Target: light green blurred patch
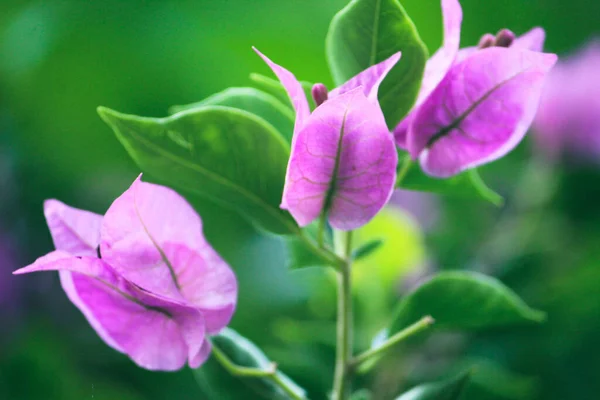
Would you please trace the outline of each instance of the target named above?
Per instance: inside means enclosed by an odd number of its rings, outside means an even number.
[[[381,240],[382,244],[372,252],[356,261],[354,265],[354,283],[359,286],[367,280],[377,279],[385,287],[392,286],[408,273],[418,270],[425,261],[426,254],[423,233],[417,221],[407,213],[398,208],[387,207],[370,222],[355,232],[354,237],[355,248],[375,240]]]
[[[353,269],[353,288],[356,300],[357,322],[366,337],[370,337],[388,322],[390,312],[398,297],[398,292],[397,288],[402,280],[409,274],[416,273],[425,267],[426,251],[424,240],[424,235],[416,220],[401,209],[389,206],[380,212],[374,219],[354,233],[354,247],[357,248],[375,240],[381,240],[382,244],[368,254],[355,261]],[[368,346],[367,341],[358,345]]]

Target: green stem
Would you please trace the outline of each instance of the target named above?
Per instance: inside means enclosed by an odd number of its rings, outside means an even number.
[[[319,221],[317,236],[317,243],[319,247],[323,249],[324,247],[324,237],[326,225],[326,221],[327,215],[325,212],[322,212]]]
[[[343,259],[326,248],[318,245],[314,240],[309,237],[301,230],[299,230],[297,235],[300,240],[305,243],[308,248],[316,255],[320,257],[326,264],[331,266],[339,270],[345,262]]]
[[[388,338],[384,343],[377,347],[366,351],[353,359],[351,363],[353,368],[357,367],[368,360],[385,352],[405,339],[416,334],[421,332],[431,326],[436,321],[430,316],[426,316],[417,322]]]
[[[407,154],[404,159],[397,173],[397,177],[395,187],[397,188],[401,187],[401,185],[409,170],[413,164],[411,157]]]
[[[351,284],[351,232],[346,232],[334,231],[334,248],[337,255],[345,260],[338,272],[338,296],[337,329],[337,346],[335,373],[332,400],[345,400],[349,398],[350,392],[350,381],[349,377],[352,354],[353,341],[352,334],[353,334]]]
[[[269,369],[265,369],[246,367],[237,365],[229,359],[229,357],[216,346],[213,345],[212,353],[220,364],[226,370],[232,375],[240,377],[261,378],[269,379],[283,390],[292,400],[305,400],[305,398],[300,396],[291,388],[287,384],[277,373],[277,365],[273,362]]]

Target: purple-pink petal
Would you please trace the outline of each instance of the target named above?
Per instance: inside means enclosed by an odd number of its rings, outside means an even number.
[[[444,79],[418,111],[408,133],[408,149],[414,159],[419,157],[424,171],[432,176],[447,177],[499,158],[516,146],[529,128],[537,108],[544,79],[557,59],[555,55],[515,49],[495,47],[481,50],[452,67]]]
[[[85,256],[92,256],[96,255],[96,249],[99,245],[100,229],[102,220],[102,216],[88,211],[82,210],[68,206],[57,200],[51,199],[44,202],[44,214],[56,249],[65,251],[73,255]]]
[[[202,233],[202,226],[200,218],[186,200],[174,191],[166,187],[143,182],[138,178],[126,192],[113,202],[103,220],[101,239],[101,250],[103,259],[125,278],[147,291],[177,301],[187,301],[207,315],[207,332],[214,333],[223,328],[229,321],[234,311],[237,297],[237,283],[234,273],[205,240]]]
[[[360,87],[362,87],[363,94],[367,97],[368,100],[374,103],[378,101],[377,97],[379,87],[387,75],[400,59],[401,53],[397,52],[385,60],[366,69],[355,76],[340,86],[329,93],[329,98],[333,98]]]
[[[196,368],[203,364],[209,357],[211,353],[212,347],[211,342],[205,339],[202,344],[200,348],[194,356],[190,358],[188,362],[191,369],[192,368]]]
[[[511,48],[516,49],[524,49],[539,52],[543,50],[545,39],[545,32],[543,28],[539,27],[535,27],[529,31],[519,37],[512,43]]]
[[[58,270],[63,288],[69,298],[80,310],[101,338],[111,347],[126,354],[137,364],[146,369],[167,371],[181,369],[189,359],[190,364],[198,365],[205,339],[204,321],[200,312],[190,307],[159,298],[148,293],[143,292],[119,276],[103,260],[92,257],[80,257],[68,256],[63,252],[57,251],[40,258],[34,264],[14,272],[18,274],[37,271]]]
[[[397,145],[403,149],[407,149],[407,133],[416,109],[422,104],[442,80],[445,76],[455,61],[459,53],[462,17],[462,9],[458,0],[442,0],[441,3],[443,19],[444,35],[442,47],[435,52],[427,62],[425,68],[420,90],[413,110],[398,124],[394,130],[394,135]]]
[[[296,117],[294,129],[294,135],[297,133],[310,113],[310,108],[305,93],[301,84],[291,72],[273,62],[267,57],[255,48],[253,47],[254,51],[264,60],[278,78],[289,96],[296,113]]]
[[[378,105],[372,103],[364,96],[361,87],[327,101],[315,110],[306,121],[303,128],[297,134],[288,166],[282,204],[288,209],[300,226],[305,226],[320,216],[326,207],[330,224],[337,229],[348,230],[355,229],[369,221],[388,201],[394,188],[397,160],[397,155],[392,138],[387,129],[383,115]]]
[[[426,65],[422,82],[416,104],[420,104],[426,99],[442,80],[447,73],[454,62],[460,47],[460,41],[462,18],[462,9],[458,0],[442,0],[441,4],[442,8],[444,31],[444,37],[442,46],[428,61]]]
[[[543,91],[539,109],[534,120],[534,136],[537,149],[542,151],[546,157],[554,160],[563,155],[573,156],[573,160],[597,163],[600,159],[600,91],[600,42],[596,39],[575,53],[560,60],[550,73]]]

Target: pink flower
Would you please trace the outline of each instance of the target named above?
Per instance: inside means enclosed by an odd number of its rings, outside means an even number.
[[[559,62],[549,75],[547,83],[543,91],[539,109],[534,121],[534,135],[537,147],[552,159],[556,158],[562,154],[567,154],[593,160],[600,160],[600,95],[600,74],[600,41],[596,40],[590,43],[575,54]]]
[[[422,169],[431,176],[448,177],[500,158],[514,148],[521,140],[531,124],[537,109],[544,80],[557,58],[554,54],[541,53],[545,32],[540,28],[535,28],[517,39],[509,30],[502,30],[495,36],[488,34],[483,36],[478,46],[459,50],[462,10],[458,0],[442,0],[444,27],[444,41],[442,46],[427,62],[422,85],[415,106],[409,114],[394,130],[396,141],[399,147],[408,150],[413,159],[419,159]]]
[[[228,323],[234,311],[237,297],[237,284],[234,273],[203,238],[200,218],[186,201],[174,191],[165,187],[143,182],[138,178],[127,191],[112,204],[104,217],[87,211],[72,208],[56,200],[47,200],[43,208],[56,249],[28,266],[13,272],[19,274],[37,271],[57,270],[64,290],[71,301],[78,307],[101,338],[111,347],[126,354],[139,366],[152,370],[177,370],[187,362],[192,369],[202,364],[210,354],[210,343],[205,339],[207,335],[216,333]]]
[[[317,107],[312,113],[302,87],[293,74],[275,63],[257,51],[277,76],[289,95],[296,112],[296,118],[290,158],[288,164],[281,208],[288,210],[300,226],[306,226],[322,215],[326,215],[331,225],[339,230],[352,230],[366,224],[388,201],[393,191],[396,177],[397,155],[392,136],[389,132],[377,100],[377,92],[380,84],[400,57],[399,52],[386,60],[365,70],[344,84],[328,93],[323,84],[316,84],[312,91]]]

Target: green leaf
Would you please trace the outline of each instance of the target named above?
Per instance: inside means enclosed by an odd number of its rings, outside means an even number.
[[[250,78],[259,89],[272,95],[277,98],[285,104],[289,106],[293,111],[293,107],[288,95],[282,84],[277,80],[265,76],[257,73],[251,73]],[[308,100],[311,110],[315,109],[315,104],[311,92],[313,84],[306,81],[300,81],[300,83]]]
[[[454,197],[481,199],[488,201],[497,206],[503,205],[503,198],[487,186],[483,181],[476,169],[471,169],[453,177],[445,179],[434,178],[427,175],[423,172],[418,164],[411,161],[407,155],[399,173],[397,188],[418,191],[431,192]]]
[[[496,279],[478,273],[457,271],[439,273],[430,280],[402,299],[396,310],[389,331],[390,336],[415,322],[425,315],[431,315],[435,320],[434,329],[469,330],[483,329],[508,325],[533,322],[542,322],[545,318],[545,314],[529,307],[511,290]]]
[[[421,40],[413,23],[398,0],[354,0],[334,16],[330,25],[326,41],[326,50],[329,66],[335,82],[338,86],[365,69],[386,59],[398,51],[402,51],[402,58],[390,72],[379,89],[379,100],[388,125],[392,130],[412,107],[415,101],[420,87],[425,65],[428,55],[427,48]]]
[[[523,375],[507,369],[502,365],[488,359],[482,358],[469,358],[457,362],[459,366],[457,370],[463,370],[468,367],[476,371],[472,378],[468,393],[468,398],[480,398],[473,396],[472,391],[476,394],[486,394],[485,398],[492,398],[521,400],[539,398],[538,393],[538,383],[536,377],[532,376]]]
[[[365,389],[361,389],[361,390],[355,392],[351,394],[350,400],[369,400],[373,399],[372,394],[369,390]]]
[[[199,102],[193,104],[174,106],[169,109],[170,114],[174,114],[183,111],[192,110],[212,105],[229,107],[246,111],[254,114],[258,116],[275,127],[286,140],[290,143],[292,138],[295,117],[293,112],[274,96],[254,88],[242,87],[233,87],[213,95]]]
[[[290,215],[279,208],[289,152],[289,147],[273,127],[257,116],[241,110],[217,106],[209,106],[180,113],[166,118],[148,118],[122,114],[103,107],[98,108],[99,115],[112,128],[123,145],[142,170],[161,182],[211,199],[237,211],[260,227],[274,233],[287,234],[298,232],[298,227]]]
[[[286,400],[291,397],[286,393],[269,378],[261,377],[239,377],[233,376],[215,360],[214,354],[208,362],[193,372],[203,393],[211,400],[226,400],[255,399],[257,394],[265,399]],[[222,332],[212,338],[213,346],[218,348],[223,353],[235,364],[240,367],[255,368],[266,370],[272,368],[273,364],[257,346],[230,328],[225,328]],[[282,372],[277,371],[276,375],[301,398],[305,398],[305,391]]]
[[[384,242],[382,239],[374,239],[367,242],[359,247],[353,251],[352,256],[353,260],[359,260],[366,257],[370,255],[382,246]]]
[[[440,382],[425,384],[414,388],[400,396],[395,400],[459,400],[461,397],[470,379],[470,372],[468,371],[451,379]]]

